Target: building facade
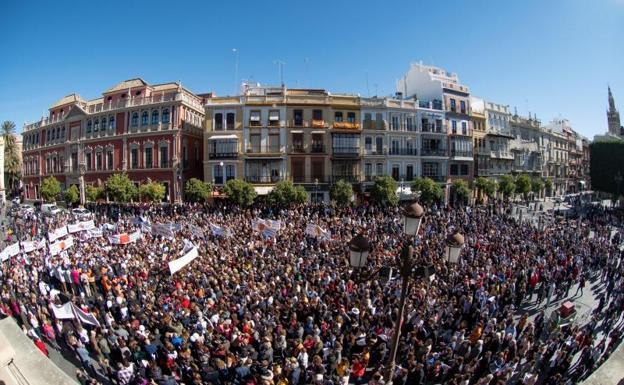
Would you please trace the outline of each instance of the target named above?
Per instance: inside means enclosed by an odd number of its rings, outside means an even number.
[[[546,176],[543,172],[545,152],[544,149],[544,135],[542,131],[541,124],[539,120],[535,118],[519,116],[516,112],[510,117],[509,124],[511,137],[513,138],[510,143],[510,148],[513,158],[512,173],[517,174],[526,173],[533,177]]]
[[[489,154],[489,162],[487,165],[488,175],[498,180],[502,175],[511,174],[513,169],[514,160],[514,156],[511,151],[511,140],[514,138],[511,136],[510,121],[511,116],[508,106],[486,101],[485,104],[485,118],[486,126],[485,149]]]
[[[475,176],[485,177],[489,176],[490,152],[486,147],[487,142],[486,137],[485,100],[471,95],[470,99],[471,105],[470,114],[472,123],[473,131],[474,170]]]
[[[204,114],[201,99],[179,83],[149,84],[142,79],[138,78],[124,81],[105,91],[99,99],[86,100],[77,94],[67,95],[49,108],[49,115],[34,123],[25,125],[23,135],[23,185],[25,199],[40,199],[39,186],[44,177],[53,176],[59,180],[63,189],[80,184],[81,174],[86,184],[100,186],[114,173],[126,172],[131,180],[137,185],[151,180],[161,182],[166,188],[165,200],[170,202],[182,200],[184,181],[192,177],[202,178],[202,129]]]

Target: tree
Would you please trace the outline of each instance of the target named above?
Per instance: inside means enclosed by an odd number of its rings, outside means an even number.
[[[483,195],[486,194],[485,191],[487,187],[488,183],[488,179],[484,177],[477,177],[474,181],[474,187],[476,188],[477,192],[478,195],[477,200],[479,203],[483,203]]]
[[[552,179],[548,178],[544,178],[544,183],[545,195],[550,194],[552,194],[553,184]]]
[[[80,200],[80,193],[78,188],[76,185],[72,185],[67,189],[65,190],[64,194],[64,198],[65,202],[69,205],[73,205],[79,202]]]
[[[96,201],[104,196],[104,189],[101,187],[96,187],[91,185],[87,185],[85,188],[85,196],[86,200],[92,202],[96,202]]]
[[[10,191],[14,190],[20,178],[21,168],[21,164],[16,143],[15,132],[15,124],[11,121],[6,121],[2,123],[2,133],[4,140],[4,168],[6,183],[6,185]]]
[[[257,194],[253,186],[243,180],[239,179],[229,179],[224,188],[225,193],[231,201],[243,207],[250,206],[254,201],[257,196]]]
[[[391,176],[387,176],[377,177],[370,191],[370,196],[373,201],[378,204],[384,206],[395,206],[399,203],[399,198],[397,194],[397,183]]]
[[[539,200],[540,194],[544,188],[544,181],[539,177],[533,177],[531,180],[531,190],[537,197]]]
[[[212,190],[212,186],[210,183],[206,183],[196,178],[192,178],[186,181],[185,188],[185,200],[192,202],[202,202],[208,198]]]
[[[486,184],[484,187],[484,191],[487,197],[491,199],[494,195],[496,192],[498,187],[498,183],[495,180],[491,179],[487,179]]]
[[[469,200],[471,195],[471,191],[466,181],[459,179],[453,181],[451,185],[451,190],[457,200],[462,204],[467,204]]]
[[[161,184],[157,182],[151,182],[140,185],[139,190],[138,188],[138,193],[142,200],[149,202],[161,202],[165,196],[165,187]]]
[[[444,191],[441,186],[430,178],[421,178],[419,177],[414,179],[411,186],[411,190],[416,193],[419,192],[419,201],[425,204],[438,203],[444,199]]]
[[[296,186],[290,181],[281,181],[276,184],[274,188],[269,194],[267,198],[269,203],[276,205],[282,205],[299,204],[307,202],[307,192],[303,186]]]
[[[516,193],[521,194],[525,202],[528,198],[528,194],[531,190],[532,185],[531,180],[529,176],[525,174],[522,174],[517,177],[515,181],[516,189]]]
[[[43,199],[47,202],[54,202],[61,193],[61,188],[60,183],[54,176],[49,176],[42,181],[40,189],[40,194]]]
[[[515,183],[513,179],[510,175],[502,175],[498,184],[498,191],[502,193],[505,198],[507,199],[512,196],[516,189]]]
[[[133,183],[128,177],[126,173],[118,173],[112,175],[107,179],[106,184],[106,192],[110,200],[121,203],[125,203],[130,201],[137,196],[137,189]]]
[[[351,184],[344,180],[340,179],[331,187],[330,192],[330,198],[334,201],[339,205],[346,205],[350,203],[353,196],[353,189]]]

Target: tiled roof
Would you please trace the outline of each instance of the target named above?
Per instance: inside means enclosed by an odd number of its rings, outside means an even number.
[[[119,83],[113,87],[104,92],[105,93],[110,93],[123,90],[126,90],[130,88],[141,87],[146,86],[149,84],[140,78],[134,78],[136,79],[131,79],[123,81]]]
[[[84,103],[84,99],[79,95],[75,93],[69,95],[64,97],[51,106],[50,109],[77,102],[81,102]]]

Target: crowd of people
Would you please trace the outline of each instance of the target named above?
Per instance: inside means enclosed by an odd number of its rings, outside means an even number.
[[[105,229],[103,236],[77,240],[74,246],[53,256],[45,249],[22,253],[3,262],[0,267],[0,317],[12,316],[44,352],[47,347],[74,354],[83,367],[78,378],[85,384],[268,384],[283,385],[316,384],[384,384],[394,328],[399,323],[401,332],[392,383],[404,385],[446,384],[461,385],[558,385],[576,383],[594,370],[620,342],[624,328],[621,316],[624,305],[624,265],[621,261],[620,238],[612,229],[622,222],[622,214],[597,207],[579,220],[560,219],[543,226],[519,223],[505,204],[468,208],[428,207],[417,239],[404,237],[401,209],[372,206],[342,207],[310,204],[280,209],[259,204],[247,210],[223,202],[215,205],[168,205],[92,206],[96,225]],[[434,265],[435,279],[414,276],[402,321],[398,319],[401,277],[375,274],[382,266],[397,266],[398,254],[407,241],[414,245],[418,264]],[[34,212],[20,219],[6,218],[3,231],[18,240],[45,239],[48,232],[73,221],[67,213],[50,218]],[[579,298],[592,282],[604,290],[593,312],[566,319],[553,310],[558,300]],[[141,240],[123,245],[111,244],[106,235],[141,230],[147,224],[176,223],[172,237],[145,232]],[[349,265],[347,242],[362,232],[373,246],[366,266],[358,270]],[[69,301],[96,318],[100,324],[55,318],[53,308]],[[444,259],[445,238],[456,229],[467,239],[458,264],[451,264]],[[166,263],[182,256],[190,243],[197,246],[199,257],[172,276]],[[251,227],[254,218],[280,220],[281,228],[270,238]],[[310,222],[329,232],[330,236],[317,237],[305,231]],[[215,234],[213,225],[229,231]]]

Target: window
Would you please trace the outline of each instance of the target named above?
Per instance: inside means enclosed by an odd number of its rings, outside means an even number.
[[[365,149],[368,153],[368,151],[372,151],[372,138],[370,137],[365,137]]]
[[[384,174],[383,167],[383,163],[377,163],[376,166],[376,175],[379,176],[383,176]]]
[[[260,152],[260,148],[261,138],[260,134],[250,134],[249,139],[250,148],[251,152],[255,153],[259,153]]]
[[[273,152],[272,153],[281,151],[280,150],[280,145],[279,134],[269,134],[268,138],[269,152]]]
[[[57,140],[60,139],[60,134],[61,130],[60,127],[57,127],[56,130],[56,138]]]
[[[272,110],[270,111],[269,112],[269,125],[274,126],[279,125],[280,115],[279,110]]]
[[[138,126],[138,122],[139,116],[137,112],[132,113],[131,124],[132,127],[136,127]]]
[[[101,130],[104,131],[106,130],[107,126],[107,121],[106,117],[103,117],[101,121]]]
[[[463,121],[462,122],[462,135],[467,135],[467,122]]]
[[[86,153],[85,156],[86,169],[87,171],[91,171],[92,169],[92,153],[88,152],[90,153]]]
[[[232,179],[235,179],[235,166],[230,164],[231,165],[226,165],[225,169],[226,173],[226,182]]]
[[[137,147],[133,147],[132,149],[131,147],[131,152],[130,156],[131,160],[131,167],[132,169],[136,169],[139,167],[138,160],[138,149]]]
[[[109,121],[109,126],[108,128],[112,130],[116,128],[115,123],[115,118],[114,116],[110,116]]]
[[[450,102],[451,107],[450,107],[452,112],[456,112],[456,100],[452,98],[451,97]]]
[[[336,111],[335,114],[335,122],[343,122],[343,113],[340,111]]]
[[[454,120],[451,121],[452,127],[452,134],[457,134],[457,122]]]
[[[339,134],[333,135],[333,149],[334,153],[359,153],[359,135]]]
[[[214,165],[213,168],[213,175],[214,183],[217,184],[223,184],[223,167],[219,165]]]
[[[456,164],[451,164],[450,167],[450,175],[458,175],[458,165]]]
[[[223,130],[223,114],[221,113],[216,113],[214,119],[214,127],[215,131],[222,130]]]
[[[383,152],[383,137],[379,136],[377,137],[376,138],[376,147],[375,149],[376,153],[381,155]]]
[[[364,170],[365,172],[365,176],[367,180],[370,180],[372,176],[372,163],[366,163],[365,166]]]
[[[292,133],[292,143],[293,151],[296,152],[303,152],[304,150],[304,140],[303,133]]]
[[[184,168],[188,168],[188,150],[187,145],[183,145],[182,150],[182,158],[183,166]]]
[[[102,170],[103,165],[102,160],[102,152],[97,152],[96,155],[96,170]]]
[[[114,160],[113,155],[113,151],[112,149],[108,149],[106,154],[107,162],[107,169],[109,170],[113,170],[113,166]]]
[[[235,129],[235,114],[233,113],[227,113],[226,116],[226,128],[227,130],[231,130]]]
[[[159,123],[159,112],[158,110],[154,110],[152,111],[151,124],[154,125],[155,125]]]
[[[414,121],[413,117],[409,116],[407,117],[406,118],[406,127],[407,131],[415,131],[414,122]]]
[[[95,119],[94,121],[93,130],[94,132],[98,132],[99,130],[99,123],[100,125],[99,119]]]
[[[460,100],[460,109],[461,113],[465,114],[466,112],[466,102],[462,100],[461,102]]]
[[[55,173],[57,172],[57,159],[55,156],[52,160],[53,164],[52,168],[52,172]]]
[[[66,129],[64,125],[61,129],[61,138],[66,139]]]
[[[355,123],[356,117],[356,116],[355,112],[348,112],[347,115],[347,122],[351,123]]]
[[[148,113],[147,111],[143,111],[141,118],[141,125],[144,126],[148,124]]]
[[[293,125],[296,126],[302,126],[303,124],[303,110],[299,109],[295,109],[293,112]]]
[[[406,166],[406,171],[405,180],[408,181],[412,181],[413,179],[414,174],[413,169],[413,164],[412,166],[411,164]]]
[[[376,129],[382,130],[383,128],[384,130],[384,125],[383,114],[381,113],[376,113]]]
[[[317,180],[321,183],[325,180],[324,175],[324,160],[320,159],[312,159],[311,162],[311,174],[312,180]]]
[[[200,160],[199,151],[199,147],[197,143],[195,143],[194,148],[194,158],[196,166],[198,164]]]
[[[147,168],[153,168],[153,151],[152,147],[147,147],[144,149],[145,155],[145,160],[144,167]]]
[[[425,162],[422,164],[423,170],[423,177],[435,177],[439,176],[438,173],[438,163],[435,163]]]
[[[392,116],[391,119],[391,130],[397,131],[400,129],[399,122],[399,117],[397,116]]]
[[[460,174],[463,176],[465,176],[469,174],[469,166],[466,164],[461,164],[460,167]]]
[[[318,109],[314,109],[313,112],[312,117],[313,115],[313,120],[323,120],[323,115],[322,110]]]
[[[167,168],[168,166],[168,147],[166,146],[161,146],[160,149],[160,168]]]
[[[164,109],[163,108],[162,115],[162,123],[169,123],[170,121],[170,113],[168,108]]]
[[[250,114],[250,125],[253,126],[260,126],[261,114],[261,112],[256,110],[257,111],[251,111]]]
[[[392,178],[396,180],[397,182],[400,178],[400,169],[399,165],[396,165],[396,164],[392,166]]]

